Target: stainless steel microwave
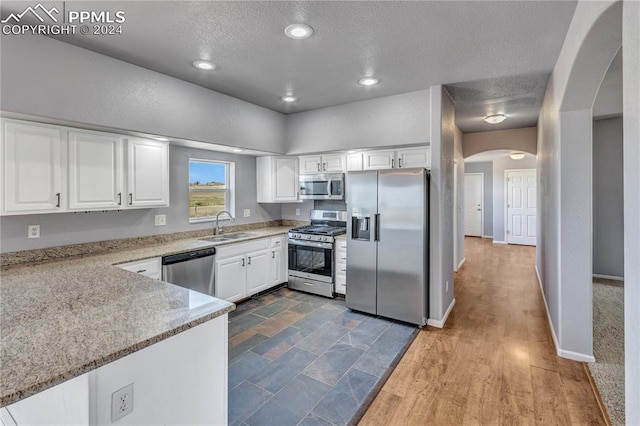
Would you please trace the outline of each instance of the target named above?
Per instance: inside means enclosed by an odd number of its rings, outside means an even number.
[[[302,175],[299,177],[300,195],[300,199],[325,200],[344,200],[345,190],[344,173],[326,173],[324,174],[318,174]]]

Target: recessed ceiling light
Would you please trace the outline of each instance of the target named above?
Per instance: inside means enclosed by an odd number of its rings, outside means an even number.
[[[493,114],[495,115],[490,115],[484,118],[484,121],[490,124],[497,124],[501,123],[506,120],[507,116],[504,114]]]
[[[193,66],[200,69],[205,70],[214,70],[218,67],[215,64],[209,61],[203,60],[197,60],[193,62]]]
[[[165,137],[156,137],[152,138],[158,141],[169,141],[169,139]]]
[[[524,158],[525,157],[525,153],[523,152],[511,152],[510,155],[511,159],[516,160],[520,160]]]
[[[296,39],[305,39],[309,37],[313,34],[313,29],[311,26],[304,24],[293,24],[286,27],[284,32],[289,38]]]
[[[371,77],[364,77],[366,78],[362,78],[357,82],[361,85],[366,86],[371,86],[375,85],[379,83],[379,81],[377,78]]]
[[[238,153],[243,151],[244,150],[237,148],[235,148],[231,151]]]
[[[291,95],[289,95],[281,97],[281,99],[283,102],[287,102],[289,103],[297,101],[297,98]]]

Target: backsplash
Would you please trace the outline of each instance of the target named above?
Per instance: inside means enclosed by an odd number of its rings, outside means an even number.
[[[7,266],[35,262],[42,262],[78,256],[100,254],[118,250],[122,250],[149,245],[165,243],[180,239],[197,238],[212,236],[212,228],[205,229],[147,236],[67,245],[31,250],[4,253],[0,253],[0,266]],[[271,221],[220,227],[224,233],[236,232],[269,227],[288,226],[292,227],[308,224],[309,221],[281,220]]]

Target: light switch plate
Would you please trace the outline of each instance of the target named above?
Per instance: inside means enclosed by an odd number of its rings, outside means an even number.
[[[296,208],[295,212],[296,216],[300,216],[301,212],[300,208]]]
[[[244,209],[244,217],[250,217],[250,209]]]
[[[29,225],[28,228],[28,238],[40,238],[40,225]]]
[[[155,226],[165,226],[166,224],[166,215],[155,215]]]

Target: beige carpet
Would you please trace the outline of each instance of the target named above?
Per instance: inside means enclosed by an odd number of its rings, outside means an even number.
[[[594,279],[593,286],[594,330],[594,354],[596,362],[588,364],[589,368],[602,397],[613,425],[625,425],[624,400],[624,292],[622,282],[599,279]]]

